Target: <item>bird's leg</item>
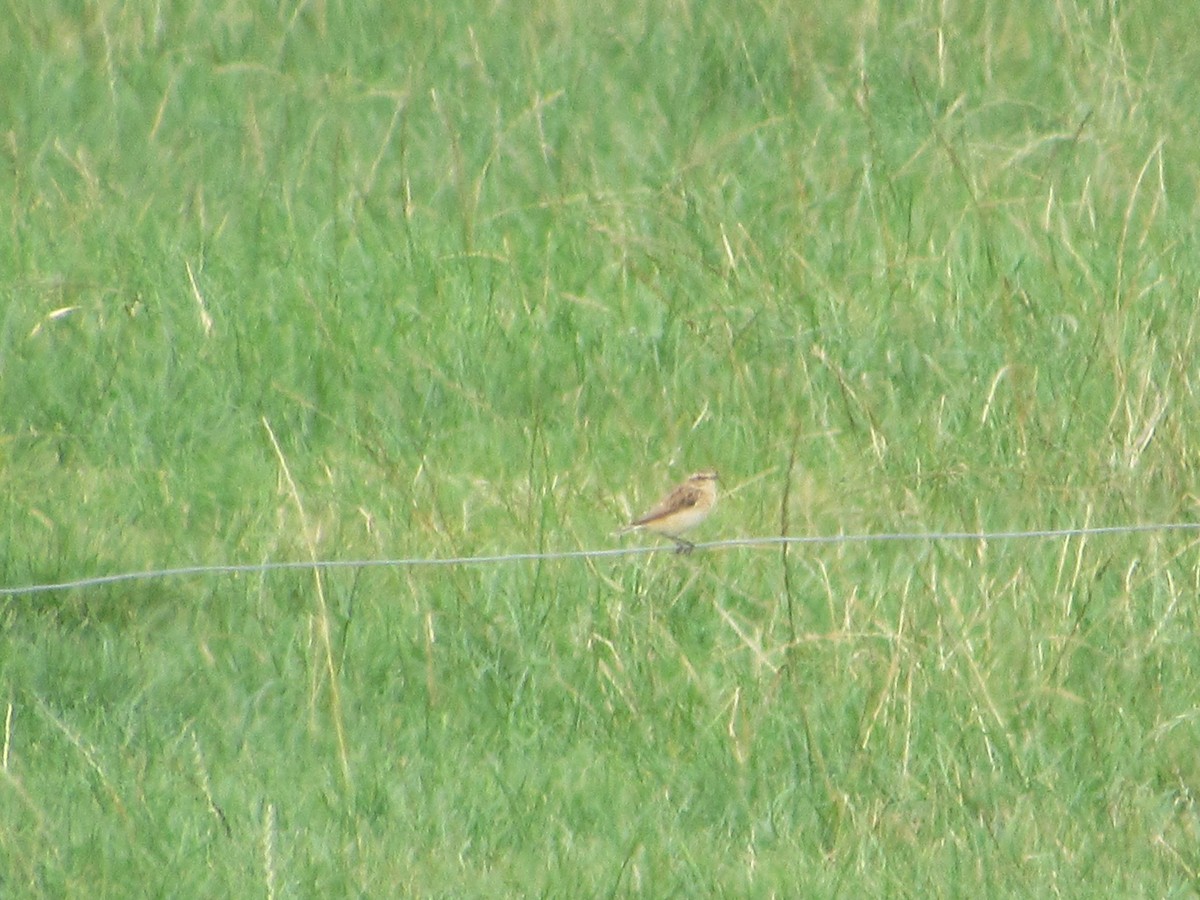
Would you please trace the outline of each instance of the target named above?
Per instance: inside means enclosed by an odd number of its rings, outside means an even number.
[[[669,536],[676,544],[675,552],[678,554],[690,554],[695,548],[695,544],[677,536]]]

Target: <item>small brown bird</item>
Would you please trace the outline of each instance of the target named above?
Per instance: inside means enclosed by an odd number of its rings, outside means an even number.
[[[716,505],[718,473],[714,470],[703,470],[694,474],[675,488],[646,514],[636,519],[623,529],[621,533],[637,530],[645,530],[668,537],[676,543],[676,552],[684,553],[694,550],[694,544],[681,537],[682,533],[695,527],[706,519]]]

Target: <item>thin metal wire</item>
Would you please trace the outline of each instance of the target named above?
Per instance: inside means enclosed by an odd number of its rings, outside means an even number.
[[[475,556],[357,560],[291,561],[250,564],[197,565],[96,576],[61,582],[0,588],[0,597],[28,595],[73,589],[80,589],[127,582],[205,575],[256,574],[292,570],[364,569],[386,567],[442,567],[498,564],[527,561],[547,561],[607,558],[640,555],[675,550],[669,546],[641,546],[593,550],[533,552]],[[1165,523],[1002,531],[916,532],[763,537],[724,540],[694,544],[697,550],[790,545],[818,545],[899,542],[998,541],[1083,537],[1154,532],[1200,531],[1199,523]]]

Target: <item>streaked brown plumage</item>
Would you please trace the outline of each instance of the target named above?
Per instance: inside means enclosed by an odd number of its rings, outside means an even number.
[[[647,513],[631,522],[623,531],[646,530],[671,538],[677,545],[678,552],[688,552],[694,548],[693,544],[681,537],[682,533],[695,527],[707,518],[716,504],[718,473],[714,470],[702,470],[694,474],[674,489]]]

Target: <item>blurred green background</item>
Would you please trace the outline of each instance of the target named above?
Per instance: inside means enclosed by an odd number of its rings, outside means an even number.
[[[0,37],[0,189],[8,209],[0,242],[0,587],[170,566],[591,549],[620,545],[612,532],[693,468],[720,468],[725,497],[697,538],[1190,522],[1196,509],[1197,173],[1193,96],[1200,70],[1190,11],[1163,3],[683,3],[231,3],[14,2]],[[176,578],[0,598],[0,893],[13,896],[472,895],[1190,895],[1198,889],[1197,562],[1188,532],[1052,540],[762,548],[445,569],[394,568]]]

